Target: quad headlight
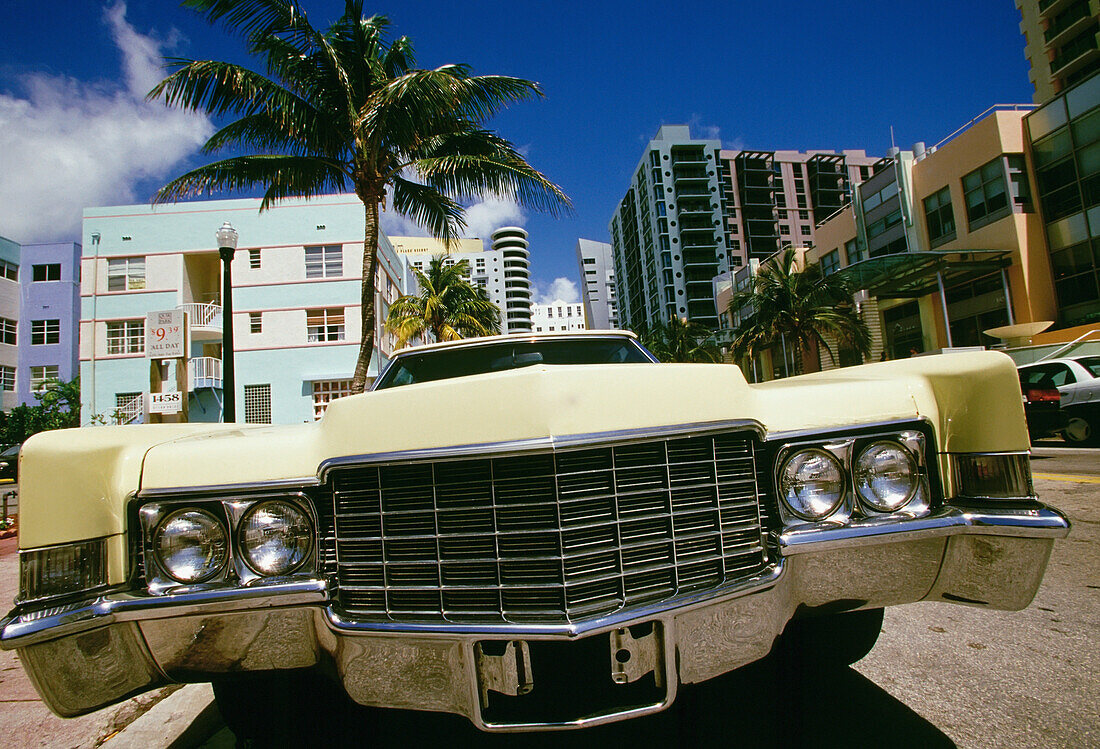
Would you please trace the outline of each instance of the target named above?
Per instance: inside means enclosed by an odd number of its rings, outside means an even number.
[[[918,512],[928,507],[928,479],[924,461],[925,434],[916,430],[847,436],[842,435],[826,440],[788,444],[779,448],[776,466],[775,484],[782,510],[791,520],[847,522],[853,516],[867,516],[904,511]]]
[[[894,512],[909,503],[918,488],[920,479],[915,458],[904,446],[892,441],[877,441],[863,448],[854,462],[853,477],[854,486],[860,500],[872,509],[881,512]]]
[[[264,576],[284,575],[294,571],[309,557],[313,543],[313,529],[307,514],[291,502],[276,500],[256,503],[241,518],[238,533],[238,542],[244,560],[253,571]]]
[[[807,520],[821,520],[836,511],[844,498],[846,481],[843,469],[839,461],[833,454],[822,449],[812,448],[795,452],[785,460],[779,472],[779,493],[787,508],[798,517]]]
[[[204,509],[189,508],[172,512],[158,525],[154,534],[152,547],[160,567],[170,577],[179,583],[190,584],[202,582],[213,578],[224,568],[229,556],[229,547],[227,534],[224,524],[212,514]]]

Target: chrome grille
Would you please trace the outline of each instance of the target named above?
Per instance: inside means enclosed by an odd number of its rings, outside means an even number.
[[[330,473],[334,507],[339,604],[350,617],[364,620],[558,623],[580,620],[717,586],[760,570],[766,563],[752,437],[744,431],[482,458],[353,465],[335,468]]]

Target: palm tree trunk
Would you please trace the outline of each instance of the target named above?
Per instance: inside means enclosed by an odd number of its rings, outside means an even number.
[[[377,269],[377,254],[379,234],[379,202],[369,199],[364,199],[365,213],[365,229],[362,268],[361,307],[361,342],[355,370],[350,389],[352,393],[360,393],[364,391],[375,342],[374,332],[376,324],[375,293],[375,280]]]

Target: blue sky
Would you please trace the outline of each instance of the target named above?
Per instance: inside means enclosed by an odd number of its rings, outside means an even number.
[[[589,2],[408,1],[368,3],[365,12],[390,15],[396,33],[412,37],[421,67],[465,61],[477,72],[514,75],[541,82],[547,98],[518,105],[491,122],[493,128],[522,148],[532,163],[565,189],[575,203],[575,215],[557,220],[493,202],[477,207],[474,224],[522,223],[530,233],[533,276],[545,294],[557,278],[577,279],[574,244],[579,237],[608,242],[607,224],[647,143],[661,124],[691,123],[696,137],[719,137],[727,147],[796,150],[858,148],[879,156],[889,147],[891,125],[899,146],[922,140],[933,144],[991,105],[1032,100],[1017,10],[1011,0],[917,0],[826,2],[735,0],[687,3],[682,9],[649,0]],[[140,94],[159,77],[156,62],[161,54],[247,61],[239,42],[169,0],[130,0],[126,4],[85,0],[5,0],[5,21],[0,30],[0,234],[19,241],[79,240],[79,217],[83,207],[143,201],[169,177],[204,160],[197,152],[212,123],[142,101]],[[312,23],[320,26],[340,14],[343,0],[303,0]]]

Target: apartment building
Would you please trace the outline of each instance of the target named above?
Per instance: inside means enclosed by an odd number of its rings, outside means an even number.
[[[296,423],[320,418],[330,400],[348,394],[361,338],[361,273],[364,230],[364,207],[354,195],[332,195],[309,200],[287,200],[261,213],[257,199],[199,201],[152,207],[148,205],[91,208],[84,211],[81,286],[80,355],[83,420],[98,414],[128,422],[143,420],[144,395],[150,388],[151,367],[145,351],[144,322],[148,312],[182,309],[187,312],[190,344],[186,378],[190,421],[217,421],[221,418],[222,368],[221,264],[214,232],[228,221],[239,233],[239,244],[232,263],[236,420],[249,423]],[[375,351],[368,376],[375,376],[393,349],[394,341],[382,328],[389,307],[405,288],[405,267],[386,237],[380,236],[375,292]],[[165,368],[163,390],[173,390],[178,372]]]
[[[1100,30],[1100,0],[1015,0],[1021,15],[1020,29],[1025,39],[1025,55],[1029,64],[1029,76],[1034,88],[1034,102],[1040,104],[1100,71],[1100,47],[1096,41]]]
[[[615,329],[619,328],[616,295],[616,287],[611,244],[584,239],[578,239],[575,250],[582,283],[582,298],[587,329]]]
[[[871,359],[901,357],[945,348],[1001,344],[1003,340],[984,331],[1027,323],[1057,320],[1058,309],[1043,223],[1035,200],[1036,188],[1024,126],[1030,105],[1007,108],[993,107],[932,149],[916,143],[912,150],[894,152],[874,165],[873,174],[854,191],[852,204],[816,228],[817,245],[807,251],[807,262],[819,262],[824,274],[843,273],[860,292],[855,299],[876,340]],[[822,356],[821,367],[833,366],[826,356]]]
[[[550,303],[544,304],[533,304],[532,309],[532,320],[535,332],[560,332],[587,329],[583,303],[568,303],[558,299]]]
[[[18,336],[18,325],[20,317],[20,291],[19,280],[20,244],[0,236],[0,409],[7,411],[19,404],[17,392],[17,372],[19,363]]]
[[[717,329],[720,322],[713,295],[712,278],[745,265],[751,259],[764,259],[786,245],[809,246],[815,243],[815,226],[847,204],[852,187],[870,175],[875,160],[861,151],[797,151],[723,150],[719,140],[693,139],[688,126],[662,126],[650,142],[634,172],[632,183],[609,222],[620,320],[630,326],[659,324],[675,314]]]
[[[17,402],[34,406],[38,401],[35,395],[50,380],[70,381],[79,374],[77,342],[80,312],[79,278],[81,263],[81,244],[69,243],[26,244],[22,246],[20,282],[21,299],[18,329],[18,371],[16,377]]]

